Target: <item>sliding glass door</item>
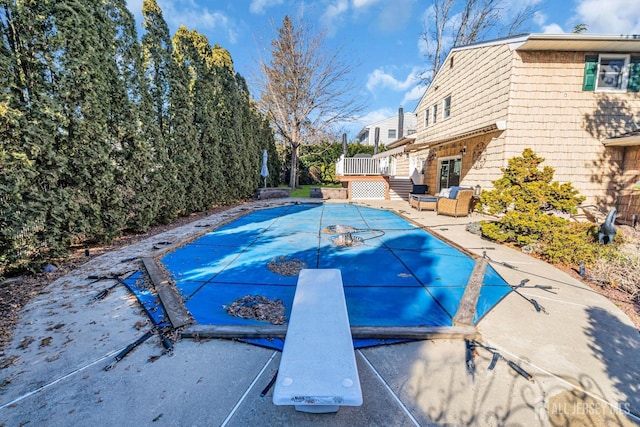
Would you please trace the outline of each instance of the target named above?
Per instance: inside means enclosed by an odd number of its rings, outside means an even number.
[[[440,160],[439,173],[439,191],[448,188],[452,186],[458,186],[460,182],[461,168],[461,158],[453,158],[449,159]]]

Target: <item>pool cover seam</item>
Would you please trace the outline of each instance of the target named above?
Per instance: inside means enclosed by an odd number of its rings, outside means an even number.
[[[255,239],[253,239],[251,243],[242,248],[240,252],[225,266],[212,277],[205,282],[194,291],[188,297],[184,298],[184,302],[188,301],[192,298],[204,287],[208,284],[212,282],[215,278],[226,270],[230,266],[244,253],[256,243],[260,238],[265,233],[275,224],[281,220],[281,217],[277,217],[273,220],[272,220],[268,227],[264,228]]]
[[[453,321],[453,316],[449,312],[437,298],[431,293],[429,289],[416,275],[412,269],[408,267],[404,261],[396,254],[394,250],[389,247],[385,242],[381,240],[381,244],[394,255],[398,260],[411,274],[414,278],[425,290],[442,310],[450,317],[451,321]],[[357,210],[365,224],[369,225],[369,224],[364,217],[358,206]],[[395,215],[399,215],[394,212]]]

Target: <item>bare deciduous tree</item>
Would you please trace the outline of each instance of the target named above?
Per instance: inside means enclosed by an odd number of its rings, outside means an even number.
[[[425,22],[425,29],[422,35],[422,40],[426,43],[428,68],[424,78],[428,83],[434,78],[449,48],[466,45],[483,40],[488,35],[494,33],[499,36],[516,34],[533,15],[535,11],[532,6],[525,4],[505,23],[503,19],[504,11],[504,0],[433,0],[431,22]]]
[[[352,119],[363,109],[364,105],[357,96],[353,82],[350,78],[352,67],[341,60],[341,50],[330,52],[324,47],[324,37],[322,33],[314,34],[301,22],[295,27],[287,15],[278,31],[278,38],[272,41],[271,58],[268,62],[260,58],[260,74],[254,77],[260,93],[259,107],[267,116],[278,136],[291,147],[291,167],[289,183],[293,189],[298,185],[298,174],[299,149],[302,144],[317,142],[330,133],[332,126]]]

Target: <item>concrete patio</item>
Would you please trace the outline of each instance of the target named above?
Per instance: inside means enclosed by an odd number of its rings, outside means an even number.
[[[492,426],[506,425],[539,426],[559,425],[630,426],[640,423],[640,334],[628,318],[612,303],[566,273],[529,256],[485,240],[464,230],[467,224],[482,217],[452,218],[410,208],[407,202],[373,201],[362,203],[375,208],[392,209],[474,254],[490,256],[492,266],[513,286],[528,278],[528,285],[553,286],[555,295],[540,289],[527,289],[520,292],[539,301],[548,314],[537,312],[531,304],[515,293],[509,294],[477,324],[484,343],[534,376],[529,382],[502,360],[490,371],[491,353],[478,348],[474,375],[467,372],[464,341],[450,340],[421,341],[356,350],[356,355],[364,402],[361,407],[344,407],[334,414],[308,414],[272,404],[271,393],[260,395],[278,368],[280,352],[239,342],[224,340],[178,340],[171,355],[164,353],[158,337],[151,337],[108,371],[103,370],[121,350],[151,328],[136,300],[120,285],[103,300],[91,302],[91,298],[112,283],[87,280],[88,275],[107,275],[139,268],[139,258],[157,255],[157,242],[181,242],[249,209],[293,202],[297,199],[274,199],[245,204],[93,259],[77,270],[55,281],[25,308],[11,344],[5,348],[0,371],[0,427],[29,425],[48,426],[152,426],[339,425],[360,426],[457,425]]]

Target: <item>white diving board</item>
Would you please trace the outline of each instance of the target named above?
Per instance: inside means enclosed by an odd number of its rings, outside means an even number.
[[[295,405],[296,410],[304,412],[320,413],[337,412],[340,406],[362,406],[362,395],[340,270],[336,269],[304,269],[300,271],[273,395],[273,403],[277,405]]]

